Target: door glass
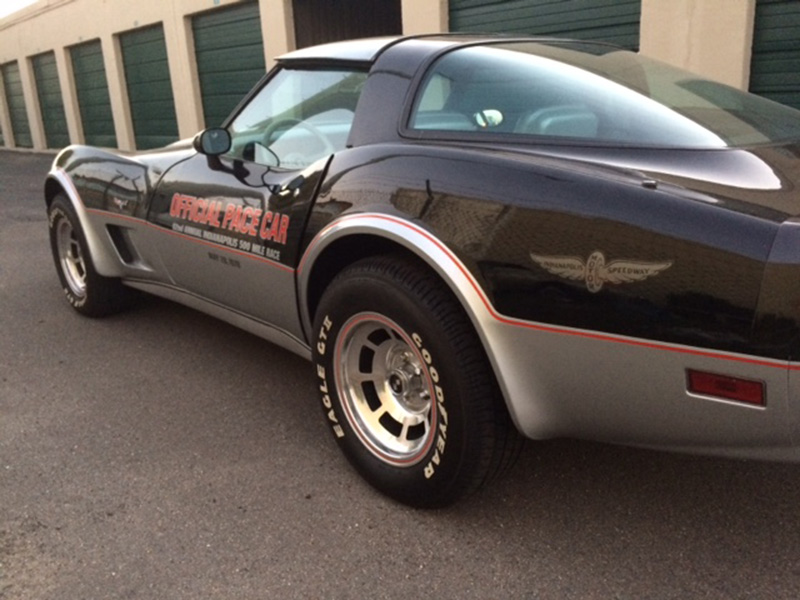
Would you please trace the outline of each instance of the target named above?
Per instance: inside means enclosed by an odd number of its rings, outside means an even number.
[[[303,169],[318,159],[345,148],[354,115],[356,104],[367,75],[364,71],[337,69],[321,69],[311,70],[283,69],[274,76],[235,118],[229,127],[232,140],[230,156],[268,166],[289,169]]]

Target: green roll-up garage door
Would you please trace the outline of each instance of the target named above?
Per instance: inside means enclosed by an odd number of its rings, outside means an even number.
[[[796,0],[757,0],[750,86],[751,91],[800,109],[800,3]]]
[[[197,64],[205,121],[206,126],[219,126],[231,112],[242,98],[265,73],[264,53],[258,3],[252,2],[196,16],[192,21]]]
[[[451,32],[513,33],[554,36],[590,40],[600,40],[613,43],[627,48],[638,49],[641,8],[641,0],[450,0],[449,18]]]
[[[46,143],[47,148],[62,148],[70,143],[55,56],[54,52],[49,52],[32,57],[32,65],[35,79]]]
[[[117,141],[101,44],[99,39],[72,47],[70,53],[73,69],[74,79],[85,141],[91,145],[105,147],[117,147]]]
[[[11,125],[16,146],[30,148],[33,144],[23,93],[20,72],[18,63],[15,61],[1,66],[7,106],[10,114]]]
[[[163,26],[157,25],[119,35],[122,50],[125,75],[134,131],[135,142],[137,149],[147,149],[163,146],[178,139],[178,131],[174,100],[171,84]]]

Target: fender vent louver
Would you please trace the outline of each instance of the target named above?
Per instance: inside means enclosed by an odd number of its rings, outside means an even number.
[[[140,260],[130,240],[126,229],[115,225],[107,225],[107,229],[110,237],[122,261],[130,266],[140,261]]]

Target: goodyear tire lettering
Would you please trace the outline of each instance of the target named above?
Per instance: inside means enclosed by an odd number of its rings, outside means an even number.
[[[447,411],[445,407],[444,391],[439,384],[440,378],[439,373],[433,363],[433,358],[431,354],[424,346],[422,338],[418,333],[412,333],[411,337],[427,366],[429,376],[434,385],[434,393],[436,401],[437,412],[439,419],[438,428],[435,423],[431,425],[437,428],[436,439],[434,443],[435,448],[434,453],[424,468],[423,472],[426,479],[432,478],[436,473],[437,468],[441,463],[442,458],[445,452],[447,436]]]

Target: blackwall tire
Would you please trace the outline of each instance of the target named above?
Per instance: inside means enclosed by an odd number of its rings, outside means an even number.
[[[325,417],[342,451],[362,476],[377,489],[400,502],[419,507],[443,507],[475,491],[517,457],[522,441],[511,423],[479,339],[460,306],[435,275],[408,258],[389,256],[366,259],[347,268],[333,281],[321,299],[315,323],[314,360]]]
[[[92,317],[101,317],[121,311],[129,306],[132,295],[132,291],[122,285],[118,279],[105,277],[96,272],[80,222],[71,204],[63,195],[59,194],[53,199],[48,210],[49,229],[51,249],[56,268],[66,299],[75,310],[84,315]]]

